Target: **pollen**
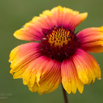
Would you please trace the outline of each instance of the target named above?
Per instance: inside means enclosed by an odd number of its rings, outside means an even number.
[[[54,29],[51,31],[53,32],[47,35],[48,41],[50,44],[50,46],[59,47],[64,47],[62,46],[68,44],[68,43],[71,39],[70,31],[63,28],[58,28],[58,30],[55,26]]]

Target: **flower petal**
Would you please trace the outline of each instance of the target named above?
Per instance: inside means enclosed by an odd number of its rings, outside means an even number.
[[[23,75],[23,73],[25,69],[23,68],[26,68],[27,64],[28,66],[30,62],[36,58],[40,56],[39,50],[38,49],[39,43],[26,43],[28,44],[23,44],[19,46],[18,46],[11,51],[10,56],[9,62],[11,62],[10,68],[11,66],[12,69],[10,71],[11,74],[13,74],[13,72],[17,72],[14,74],[14,78],[21,78],[19,77],[22,73]]]
[[[94,53],[98,53],[103,52],[103,26],[99,28],[88,28],[83,30],[77,34],[77,36],[79,39],[81,43],[81,48],[87,51],[93,52]]]
[[[44,35],[43,34],[40,30],[36,29],[39,28],[37,25],[30,23],[26,23],[24,26],[24,27],[19,30],[15,31],[14,35],[13,33],[14,37],[16,37],[18,39],[30,41],[37,41],[41,40],[41,37],[42,39]],[[29,27],[26,27],[27,26]]]
[[[63,26],[70,29],[70,30],[74,30],[76,26],[80,24],[80,23],[86,19],[87,15],[87,13],[81,13],[80,15],[78,11],[74,11],[71,9],[63,7],[63,8],[60,6],[53,8],[51,11],[54,17],[53,21],[54,20],[55,23],[56,21],[56,25],[54,25],[58,27]]]
[[[46,57],[42,56],[38,58],[31,62],[30,65],[29,64],[26,70],[23,75],[23,82],[26,86],[27,84],[29,88],[32,92],[34,92],[38,91],[39,94],[52,92],[54,90],[60,85],[61,81],[61,76],[60,63],[56,61]]]
[[[78,77],[76,69],[71,59],[67,60],[64,60],[62,63],[61,68],[62,82],[64,88],[70,95],[71,91],[75,94],[78,87],[79,92],[82,93],[83,91],[84,85]]]
[[[95,77],[96,78],[100,80],[101,76],[101,72],[98,64],[94,58],[88,53],[82,50],[83,49],[78,49],[76,53],[73,57],[73,61],[75,65],[79,78],[84,84],[88,84],[92,81],[93,83],[95,81]]]

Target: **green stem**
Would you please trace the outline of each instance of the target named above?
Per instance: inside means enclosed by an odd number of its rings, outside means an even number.
[[[67,96],[67,94],[62,85],[62,90],[64,98],[65,103],[69,103]]]

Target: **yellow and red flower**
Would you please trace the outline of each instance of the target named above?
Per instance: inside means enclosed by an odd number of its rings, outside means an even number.
[[[101,77],[101,71],[99,66],[94,57],[87,52],[91,52],[96,53],[103,52],[103,27],[97,27],[87,28],[83,30],[78,33],[75,33],[75,27],[79,25],[80,23],[86,19],[87,15],[87,13],[79,13],[78,11],[74,11],[71,9],[59,6],[54,8],[51,11],[47,10],[42,13],[39,17],[34,17],[30,22],[25,24],[24,27],[18,30],[14,33],[14,36],[19,39],[24,40],[33,41],[33,42],[20,45],[15,48],[11,51],[10,56],[9,62],[11,62],[11,68],[10,72],[13,76],[14,79],[21,78],[23,79],[23,84],[28,86],[31,91],[34,92],[38,91],[39,94],[52,92],[54,90],[62,83],[64,89],[70,94],[72,91],[75,95],[77,88],[81,94],[82,92],[85,84],[93,83],[97,77],[99,81]],[[38,43],[34,41],[39,41]]]

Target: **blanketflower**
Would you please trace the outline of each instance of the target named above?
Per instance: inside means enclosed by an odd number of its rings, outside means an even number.
[[[62,83],[64,89],[70,94],[72,91],[75,95],[77,88],[81,94],[83,91],[84,85],[87,85],[94,82],[96,78],[100,81],[101,75],[101,71],[99,66],[94,57],[90,54],[88,52],[98,53],[103,52],[103,27],[97,27],[87,28],[83,30],[78,33],[75,33],[75,29],[80,23],[86,19],[87,15],[87,13],[79,13],[78,11],[74,11],[71,9],[59,6],[54,8],[50,11],[49,9],[45,11],[39,16],[34,17],[31,21],[25,24],[24,27],[16,31],[14,34],[15,37],[22,40],[33,41],[33,42],[20,45],[15,48],[11,51],[10,56],[9,62],[11,63],[10,67],[13,68],[9,71],[13,76],[14,79],[21,78],[23,79],[23,84],[28,86],[31,91],[34,92],[38,91],[39,94],[52,92],[53,91]],[[34,41],[39,41],[37,42]]]

